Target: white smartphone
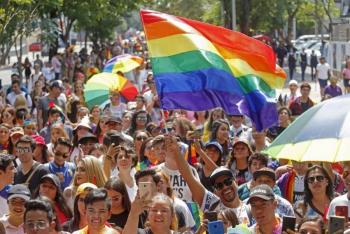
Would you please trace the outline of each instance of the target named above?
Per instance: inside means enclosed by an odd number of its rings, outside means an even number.
[[[145,196],[146,193],[147,195],[147,197],[146,195],[145,200],[151,200],[152,198],[152,183],[150,182],[139,182],[139,187],[138,185],[140,196],[141,198]]]

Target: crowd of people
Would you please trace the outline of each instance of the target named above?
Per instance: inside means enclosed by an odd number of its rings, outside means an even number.
[[[24,76],[15,73],[11,74],[11,85],[7,90],[3,89],[0,110],[0,233],[72,233],[76,234],[119,233],[152,233],[156,234],[177,233],[244,233],[234,229],[241,228],[249,233],[282,233],[284,216],[294,216],[296,222],[283,233],[324,233],[330,217],[338,213],[339,206],[349,207],[350,187],[350,163],[301,162],[270,158],[264,151],[275,138],[284,131],[293,120],[315,104],[309,97],[311,86],[305,82],[300,85],[294,79],[289,82],[289,93],[278,98],[278,124],[259,133],[245,115],[229,115],[220,108],[195,112],[181,110],[165,111],[161,108],[144,41],[141,36],[129,41],[125,41],[87,53],[85,49],[75,54],[73,47],[67,47],[65,54],[58,54],[49,61],[43,62],[39,56],[32,63],[26,59]],[[103,107],[98,105],[88,110],[84,96],[84,85],[91,75],[103,69],[103,65],[110,57],[122,53],[134,53],[144,58],[144,64],[127,75],[140,90],[134,102],[124,103],[119,90],[110,90],[110,103]],[[326,85],[324,93],[333,97],[333,89]],[[344,228],[348,227],[348,208]],[[344,71],[344,75],[348,76],[349,71]]]

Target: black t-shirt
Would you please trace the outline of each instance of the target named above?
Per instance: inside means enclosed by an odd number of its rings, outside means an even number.
[[[200,180],[200,181],[205,188],[210,191],[213,192],[214,190],[212,183],[210,181],[210,176],[206,177],[204,172],[203,167],[202,165],[199,165],[197,170]]]
[[[34,193],[38,186],[41,178],[45,175],[49,173],[48,169],[45,168],[44,165],[37,162],[35,162],[32,167],[31,170],[24,175],[22,171],[22,165],[20,165],[17,167],[17,171],[15,175],[14,182],[14,184],[24,184],[33,172],[35,173],[33,175],[28,182],[28,187],[32,195]]]
[[[112,214],[109,220],[107,221],[110,223],[122,228],[124,228],[125,225],[127,221],[129,213],[128,211],[125,211],[119,214]]]

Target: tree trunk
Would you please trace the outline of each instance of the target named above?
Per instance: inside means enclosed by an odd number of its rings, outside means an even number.
[[[0,59],[0,65],[5,65],[6,63],[6,59],[8,58],[11,48],[13,44],[13,42],[10,46],[9,43],[6,48],[2,48],[2,53]]]
[[[287,34],[286,41],[287,45],[290,45],[291,43],[292,34],[293,30],[293,23],[294,17],[292,16],[288,16],[288,20],[287,23],[288,25],[287,30]]]
[[[249,17],[251,9],[251,0],[242,0],[241,3],[241,11],[239,24],[240,26],[240,31],[245,34],[248,35],[250,35],[251,34],[249,28]]]

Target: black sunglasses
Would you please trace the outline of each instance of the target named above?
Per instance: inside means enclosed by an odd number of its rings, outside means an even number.
[[[147,137],[143,136],[137,136],[136,139],[137,140],[141,141],[142,139],[142,141],[147,139]]]
[[[231,186],[233,181],[233,178],[228,178],[226,179],[222,182],[216,183],[215,182],[214,187],[216,190],[220,190],[224,188],[224,185],[229,186]]]
[[[321,182],[326,178],[322,175],[317,175],[319,176],[312,177],[308,177],[307,180],[308,183],[314,183],[315,181],[320,182]]]

